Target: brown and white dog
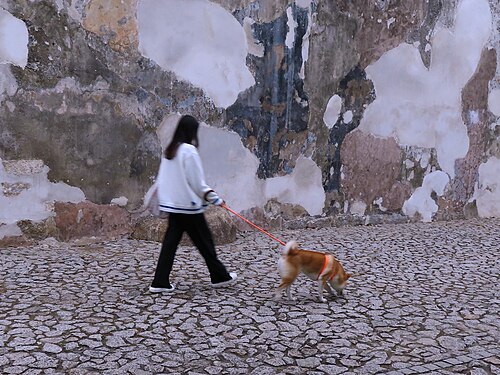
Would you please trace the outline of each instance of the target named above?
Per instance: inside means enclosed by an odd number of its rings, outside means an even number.
[[[319,252],[299,249],[298,245],[295,241],[291,241],[286,244],[281,257],[278,262],[278,270],[282,280],[276,293],[275,299],[279,299],[283,290],[285,289],[288,297],[291,301],[296,299],[291,296],[291,286],[301,271],[310,278],[318,281],[318,291],[320,302],[327,302],[323,295],[323,291],[325,286],[329,293],[333,295],[333,288],[341,296],[348,279],[354,274],[346,273],[339,261],[335,259],[333,255]]]

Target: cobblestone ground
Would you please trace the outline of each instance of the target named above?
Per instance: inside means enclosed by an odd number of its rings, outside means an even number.
[[[0,374],[257,374],[422,374],[500,374],[499,287],[500,220],[477,220],[442,223],[374,226],[279,232],[274,234],[285,240],[296,239],[304,248],[333,252],[349,271],[366,273],[353,279],[346,289],[346,299],[328,297],[328,303],[317,302],[315,282],[301,276],[294,286],[296,302],[272,300],[278,281],[276,266],[280,246],[259,232],[247,233],[232,244],[219,247],[219,255],[228,268],[238,272],[240,281],[228,289],[211,289],[205,266],[194,247],[180,247],[171,279],[179,288],[172,295],[152,295],[147,291],[159,251],[158,243],[134,241],[57,243],[48,239],[35,247],[0,249]]]

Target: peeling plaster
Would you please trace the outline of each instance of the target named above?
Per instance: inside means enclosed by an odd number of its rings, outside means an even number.
[[[495,89],[490,92],[488,99],[488,107],[489,109],[495,116],[500,117],[500,89]]]
[[[292,49],[294,45],[295,35],[295,30],[298,25],[293,16],[293,11],[292,7],[288,7],[286,12],[287,16],[287,23],[288,31],[285,40],[285,45],[290,49]]]
[[[324,206],[325,198],[325,193],[322,184],[321,170],[311,158],[299,157],[296,163],[295,168],[291,174],[287,176],[270,178],[266,180],[265,193],[267,199],[274,198],[283,203],[299,204],[307,210],[310,215],[317,215],[321,214]]]
[[[218,107],[226,108],[235,102],[239,93],[254,85],[255,81],[246,64],[248,49],[246,36],[243,28],[233,16],[222,7],[205,0],[139,0],[137,14],[139,29],[139,50],[144,56],[152,59],[164,69],[172,71],[182,79],[198,87],[202,88]]]
[[[331,129],[335,125],[338,120],[342,107],[342,98],[337,95],[333,95],[329,100],[325,111],[323,116],[323,120],[327,127]]]
[[[11,96],[15,94],[18,88],[17,82],[11,71],[10,64],[19,66],[24,69],[26,67],[28,56],[28,31],[25,23],[13,16],[8,12],[0,8],[0,103],[4,98],[4,94]]]
[[[436,149],[439,166],[453,178],[455,174],[455,161],[467,154],[469,143],[466,127],[461,118],[461,91],[476,70],[482,51],[491,33],[491,14],[487,0],[463,0],[458,9],[454,30],[443,28],[436,32],[432,40],[432,59],[428,71],[424,66],[417,48],[408,44],[403,44],[385,54],[376,62],[367,68],[367,75],[373,80],[377,95],[376,100],[368,106],[359,127],[363,131],[381,137],[394,136],[400,145],[410,145]]]
[[[300,7],[305,8],[309,8],[311,6],[312,0],[295,0],[295,4]]]
[[[366,211],[367,205],[365,202],[356,200],[357,201],[352,202],[349,208],[349,212],[352,214],[362,216],[364,215]]]
[[[488,217],[500,217],[500,159],[496,157],[491,157],[487,162],[480,165],[479,168],[479,175],[478,184],[474,196],[476,203],[479,217],[487,218]]]
[[[0,64],[4,64],[9,63],[24,68],[26,67],[28,56],[28,31],[25,23],[13,16],[8,12],[0,8]]]
[[[434,192],[438,196],[442,196],[449,181],[449,176],[445,173],[441,171],[435,171],[425,176],[422,186],[416,189],[410,198],[403,204],[403,213],[413,218],[417,213],[421,215],[422,221],[429,222],[432,220],[432,216],[438,211],[438,207],[431,195]]]
[[[346,124],[352,123],[351,122],[353,118],[353,113],[350,109],[349,111],[346,111],[343,116],[343,122]]]
[[[307,8],[308,12],[308,16],[307,29],[305,33],[302,38],[302,50],[301,48],[302,63],[301,68],[299,72],[299,76],[303,81],[305,78],[305,74],[306,64],[309,58],[309,51],[311,30],[313,26],[313,18],[312,16],[313,12],[311,4],[313,2],[310,0],[296,0],[296,5],[303,8]]]
[[[20,235],[14,224],[19,220],[26,220],[41,221],[53,215],[52,205],[55,201],[76,203],[85,200],[84,194],[80,189],[73,187],[61,182],[55,183],[49,181],[47,177],[49,169],[41,160],[28,160],[2,161],[0,158],[0,208],[0,239],[4,236],[11,236]]]
[[[245,17],[243,22],[243,26],[245,33],[247,41],[248,49],[248,53],[258,57],[263,57],[265,48],[263,44],[256,40],[254,36],[252,26],[256,22],[249,17]]]

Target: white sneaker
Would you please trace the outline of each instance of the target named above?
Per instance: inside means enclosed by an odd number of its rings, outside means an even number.
[[[168,292],[166,293],[173,292],[175,289],[175,285],[173,284],[171,284],[171,288],[160,287],[156,287],[150,286],[149,288],[149,292],[154,293],[161,293]]]
[[[235,282],[237,278],[237,274],[234,272],[230,272],[229,274],[231,278],[231,279],[226,281],[215,283],[211,283],[212,287],[216,288],[225,287],[235,283]]]

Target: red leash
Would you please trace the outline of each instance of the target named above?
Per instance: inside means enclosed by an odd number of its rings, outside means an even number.
[[[266,231],[250,221],[239,214],[230,208],[224,203],[220,206],[226,209],[230,212],[244,221],[248,224],[257,229],[279,243],[284,246],[287,244]]]

